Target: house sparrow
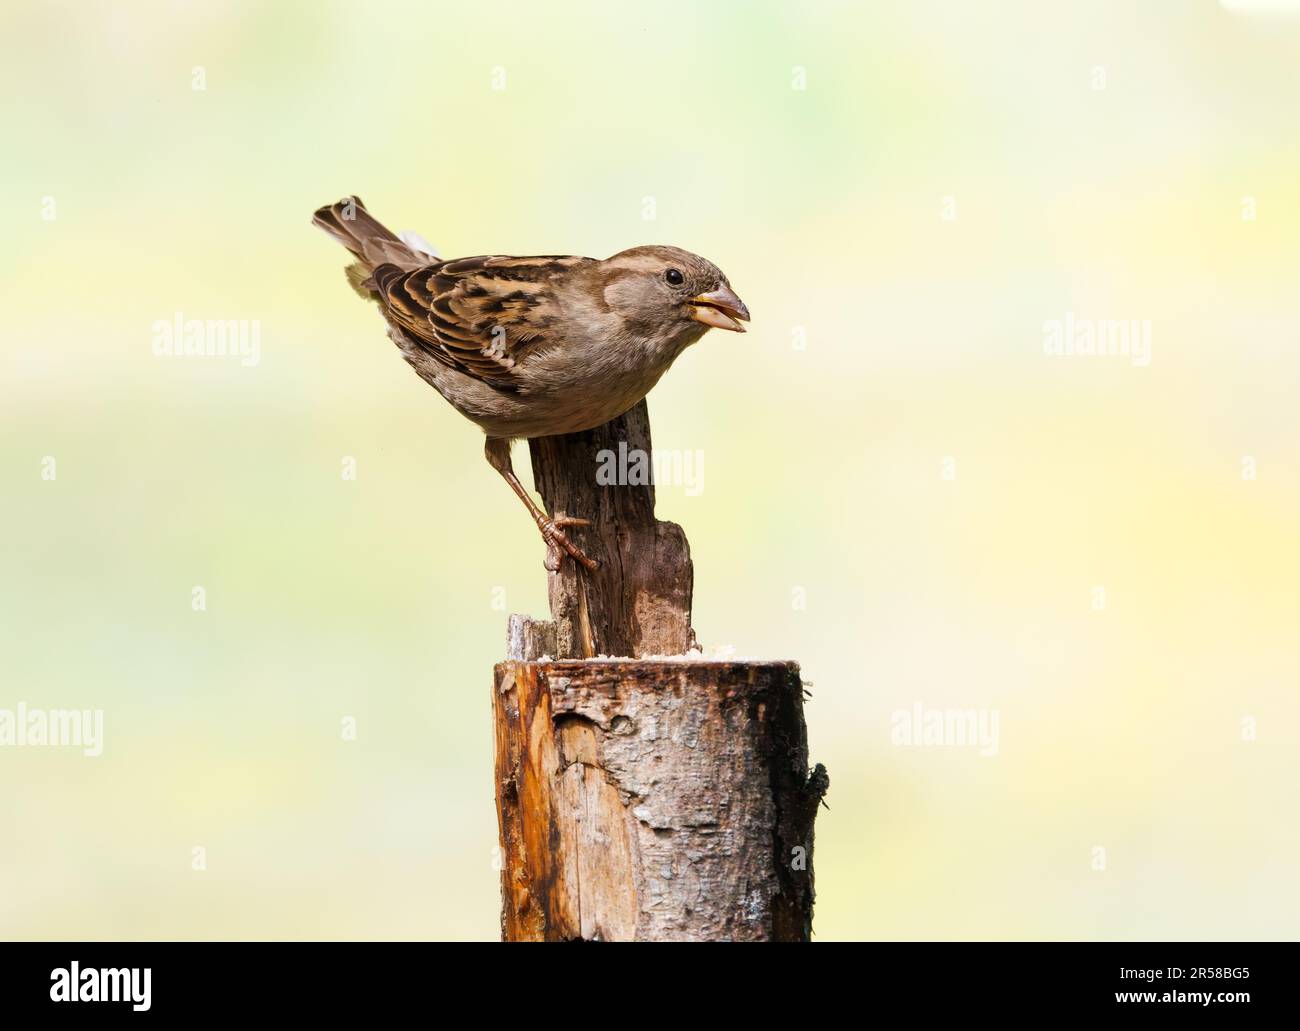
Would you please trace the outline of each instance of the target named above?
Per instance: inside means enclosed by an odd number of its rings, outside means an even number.
[[[378,303],[392,338],[414,370],[453,406],[487,433],[485,455],[531,512],[548,547],[547,568],[554,570],[565,552],[592,571],[598,567],[563,531],[590,523],[575,517],[548,518],[525,490],[511,469],[511,440],[576,432],[596,427],[620,415],[640,402],[683,350],[712,327],[741,333],[750,313],[715,264],[685,250],[667,246],[638,246],[603,260],[574,256],[480,256],[440,261],[416,234],[395,235],[371,216],[358,198],[350,197],[316,211],[313,222],[345,246],[356,259],[345,271],[356,292]]]

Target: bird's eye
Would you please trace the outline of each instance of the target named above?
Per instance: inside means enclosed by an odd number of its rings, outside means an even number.
[[[667,283],[673,286],[681,286],[684,282],[684,277],[681,271],[675,268],[670,268],[665,271],[664,275]]]

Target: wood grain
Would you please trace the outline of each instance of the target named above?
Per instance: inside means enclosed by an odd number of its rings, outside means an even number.
[[[555,657],[680,655],[695,643],[691,625],[693,568],[686,536],[677,524],[655,520],[655,489],[652,483],[598,483],[597,474],[604,453],[617,456],[621,445],[629,453],[652,454],[648,410],[644,400],[627,413],[595,429],[579,433],[532,439],[530,445],[534,482],[549,515],[565,514],[592,520],[592,527],[572,532],[577,543],[602,565],[594,574],[567,560],[548,579],[548,592],[555,633]]]

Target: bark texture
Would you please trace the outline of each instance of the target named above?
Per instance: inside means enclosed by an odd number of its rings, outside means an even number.
[[[591,660],[546,662],[510,661],[497,665],[494,697],[497,796],[504,858],[502,932],[506,940],[795,940],[808,940],[811,933],[813,818],[827,784],[822,766],[809,774],[799,669],[788,662]]]

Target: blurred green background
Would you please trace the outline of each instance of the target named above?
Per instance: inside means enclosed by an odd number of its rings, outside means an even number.
[[[0,434],[0,707],[103,708],[105,751],[0,747],[0,934],[8,938],[494,938],[499,928],[488,689],[509,612],[546,612],[542,548],[520,506],[481,458],[481,435],[408,370],[370,309],[345,287],[342,249],[308,224],[314,207],[353,191],[394,228],[416,228],[444,253],[611,253],[639,243],[672,242],[716,260],[755,314],[747,337],[712,333],[685,355],[649,398],[657,446],[704,452],[705,490],[659,489],[660,515],[685,525],[696,562],[696,628],[705,647],[799,660],[811,685],[809,742],[833,780],[817,829],[818,938],[1292,938],[1300,925],[1297,722],[1300,321],[1300,19],[1235,10],[1246,3],[369,3],[64,3],[4,5]],[[892,745],[891,714],[916,704],[998,711],[999,753]],[[1044,321],[1074,317],[1151,321],[1152,362],[1044,355]],[[152,322],[186,318],[260,320],[261,362],[153,355]]]

